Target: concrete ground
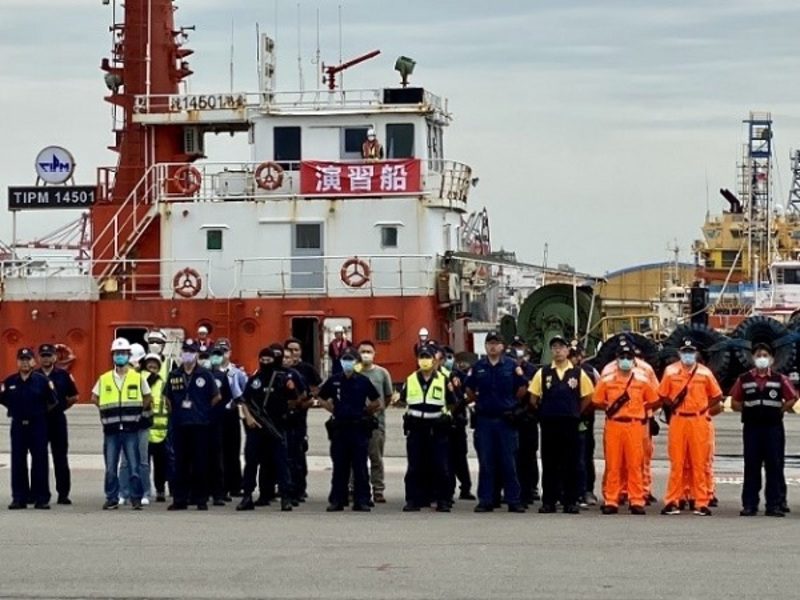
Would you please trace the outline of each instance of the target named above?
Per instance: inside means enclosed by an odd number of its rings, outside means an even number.
[[[73,507],[54,506],[51,511],[0,511],[0,598],[237,598],[637,598],[783,598],[796,596],[796,541],[800,535],[800,507],[786,519],[738,518],[741,477],[740,423],[734,414],[717,418],[717,484],[721,505],[711,519],[685,515],[664,518],[655,506],[646,517],[602,516],[596,507],[578,516],[525,514],[472,514],[473,502],[459,502],[452,514],[402,513],[403,447],[399,411],[390,411],[387,445],[387,503],[369,513],[324,513],[330,473],[321,413],[311,414],[310,501],[288,515],[273,507],[237,514],[232,506],[199,512],[167,513],[163,505],[152,505],[140,513],[125,509],[103,513],[101,438],[96,412],[92,407],[77,407],[70,412],[73,476]],[[787,452],[791,455],[800,449],[800,417],[787,419]],[[800,464],[795,456],[787,462],[790,502],[800,481]],[[656,491],[662,494],[668,465],[661,457],[655,463]],[[8,454],[0,454],[0,479],[8,486]],[[0,435],[0,449],[8,449],[7,426]],[[659,437],[657,457],[663,456],[666,437]]]

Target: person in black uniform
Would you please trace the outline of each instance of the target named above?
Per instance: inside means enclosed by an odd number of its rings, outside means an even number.
[[[36,370],[49,378],[55,388],[58,401],[58,405],[48,413],[48,440],[52,456],[57,494],[57,503],[63,505],[70,505],[71,476],[68,460],[68,430],[65,412],[78,401],[78,392],[74,379],[70,373],[56,366],[56,348],[50,344],[42,344],[38,350],[40,368]]]
[[[55,386],[47,377],[33,370],[34,360],[33,350],[29,348],[21,348],[17,354],[18,372],[6,378],[0,385],[0,403],[6,407],[11,421],[10,435],[11,441],[11,482],[12,500],[8,510],[25,509],[29,503],[33,503],[35,509],[49,509],[49,481],[47,447],[48,440],[47,423],[48,411],[53,410],[58,403]],[[28,457],[29,453],[31,457],[31,469],[29,475],[28,466]]]
[[[594,463],[595,441],[594,429],[595,425],[595,411],[591,410],[582,414],[579,426],[579,475],[578,484],[579,506],[583,508],[596,505],[598,501],[594,491],[596,476]],[[589,377],[594,385],[599,381],[599,374],[585,359],[585,351],[582,345],[575,340],[569,345],[568,358],[573,365],[582,369]],[[632,336],[625,339],[630,347],[635,348],[635,341]]]
[[[448,386],[455,399],[455,404],[452,411],[452,423],[449,442],[449,467],[450,493],[451,503],[454,499],[456,484],[459,483],[459,500],[475,500],[476,498],[471,491],[472,483],[468,460],[468,444],[467,427],[469,423],[469,407],[467,406],[464,388],[466,373],[458,368],[452,348],[445,346],[443,366],[449,375],[448,380]]]
[[[169,405],[174,445],[176,466],[173,502],[167,510],[186,510],[190,501],[196,505],[198,510],[208,510],[208,465],[210,413],[213,406],[220,402],[221,398],[216,382],[210,371],[198,365],[198,345],[188,338],[182,345],[181,364],[169,374],[163,393]]]
[[[226,416],[229,411],[228,407],[233,399],[233,395],[228,377],[222,366],[225,350],[222,346],[216,345],[211,348],[208,363],[221,397],[221,401],[212,407],[210,413],[209,444],[209,473],[210,491],[214,506],[222,506],[233,499],[227,494],[224,464],[224,437],[226,422]]]
[[[297,399],[301,384],[300,377],[296,371],[284,367],[284,350],[282,345],[275,343],[259,352],[259,370],[248,381],[242,405],[246,424],[245,464],[243,480],[243,497],[236,510],[240,511],[253,510],[255,506],[252,498],[258,470],[266,465],[272,465],[277,479],[282,511],[291,511],[293,495],[286,440],[286,421],[289,411],[289,403]],[[261,488],[262,496],[266,492]]]
[[[517,470],[521,491],[521,503],[526,508],[539,499],[538,489],[539,479],[538,455],[539,439],[539,426],[537,412],[530,407],[530,395],[527,391],[520,400],[521,405],[518,411],[516,422],[519,438],[519,448],[516,459]],[[529,360],[530,355],[525,341],[519,336],[515,336],[510,346],[510,354],[516,364],[516,375],[522,377],[528,386],[537,369]]]
[[[340,357],[341,372],[334,375],[324,382],[320,390],[318,404],[333,415],[326,425],[330,440],[330,449],[333,466],[328,512],[342,511],[348,503],[348,485],[351,472],[354,480],[353,511],[370,512],[370,487],[368,469],[368,447],[370,438],[377,421],[373,416],[380,408],[380,393],[366,376],[354,372],[358,357],[355,351],[348,350]]]

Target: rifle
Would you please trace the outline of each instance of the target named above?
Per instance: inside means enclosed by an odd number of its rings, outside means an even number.
[[[634,373],[631,373],[622,394],[616,399],[606,411],[607,418],[611,418],[625,406],[630,399],[628,391],[631,383],[634,377]]]
[[[273,371],[263,401],[259,402],[252,397],[252,394],[248,394],[245,399],[245,403],[252,417],[270,437],[276,440],[283,440],[283,435],[276,426],[267,412],[266,408],[268,401],[273,389],[273,385],[278,371]]]

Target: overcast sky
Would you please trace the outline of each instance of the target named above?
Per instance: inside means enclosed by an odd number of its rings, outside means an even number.
[[[800,5],[794,0],[557,0],[440,1],[326,0],[301,3],[303,66],[306,90],[314,87],[315,11],[320,8],[322,58],[331,64],[338,59],[337,5],[343,5],[345,58],[379,47],[383,55],[346,73],[347,87],[376,87],[396,84],[393,61],[401,53],[419,61],[412,81],[448,98],[456,118],[444,141],[448,157],[471,164],[481,180],[472,198],[472,208],[489,207],[494,247],[516,250],[519,259],[541,263],[545,243],[549,244],[549,264],[564,263],[595,273],[668,258],[667,248],[676,238],[687,261],[692,240],[698,237],[708,201],[712,210],[722,209],[719,187],[735,187],[735,167],[746,132],[741,122],[751,110],[773,112],[776,146],[776,201],[785,204],[790,185],[789,149],[800,146],[800,52]],[[0,187],[32,184],[34,155],[46,144],[63,144],[76,155],[78,183],[93,182],[95,167],[116,162],[108,150],[111,122],[99,62],[109,52],[110,9],[97,0],[0,0]],[[227,91],[231,23],[233,19],[237,90],[256,90],[255,23],[260,22],[263,31],[275,32],[275,0],[180,0],[177,23],[198,26],[188,45],[195,49],[191,89],[194,93]],[[278,86],[284,89],[297,89],[297,3],[278,0]],[[20,216],[21,238],[41,234],[76,216],[67,212],[47,217],[29,213]],[[209,159],[246,160],[246,149],[221,139],[210,139]],[[0,239],[11,240],[11,222],[4,197],[0,214]]]

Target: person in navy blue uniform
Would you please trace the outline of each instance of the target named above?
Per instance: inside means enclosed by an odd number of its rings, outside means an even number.
[[[537,415],[530,405],[529,393],[526,391],[521,399],[516,422],[519,438],[519,447],[516,464],[521,491],[521,502],[526,508],[540,498],[538,493],[539,475],[538,461],[537,457],[539,445],[539,425]],[[515,336],[510,345],[510,355],[517,365],[516,373],[524,379],[527,385],[532,379],[537,369],[530,361],[530,352],[525,341],[519,336]]]
[[[467,406],[464,387],[466,379],[466,372],[458,368],[455,359],[455,354],[452,348],[446,346],[442,348],[444,355],[442,367],[449,374],[448,379],[449,387],[455,398],[455,405],[452,411],[452,423],[449,442],[449,465],[450,493],[451,501],[454,500],[456,486],[458,482],[460,500],[477,500],[471,491],[472,481],[468,461],[468,444],[467,427],[469,423],[469,414],[470,408]]]
[[[48,414],[48,441],[53,462],[57,499],[57,503],[61,505],[70,505],[71,477],[68,459],[68,433],[67,420],[65,412],[78,401],[78,392],[74,379],[70,373],[56,366],[56,347],[50,344],[42,344],[38,350],[39,362],[40,366],[38,372],[48,377],[55,387],[58,403]]]
[[[50,498],[47,447],[47,413],[56,407],[58,400],[54,384],[45,376],[34,370],[34,354],[31,348],[21,348],[17,354],[18,372],[6,378],[0,385],[0,403],[7,408],[11,423],[10,433],[11,443],[11,482],[12,500],[8,510],[25,509],[29,503],[33,503],[35,509],[50,509],[49,502]],[[28,457],[29,453],[31,457],[31,469],[29,475],[28,466]]]
[[[378,422],[373,416],[380,408],[380,393],[367,377],[354,370],[359,357],[354,350],[348,350],[341,356],[340,363],[342,371],[325,381],[320,390],[318,404],[333,415],[326,425],[329,433],[331,458],[333,464],[332,481],[327,512],[342,511],[348,503],[348,485],[351,471],[353,475],[354,487],[353,511],[370,512],[370,487],[368,469],[368,447],[372,431]]]
[[[168,510],[186,510],[190,502],[200,510],[208,510],[208,465],[210,420],[212,407],[221,401],[221,395],[211,371],[198,365],[198,345],[188,338],[182,343],[181,364],[169,373],[163,392],[169,407],[174,444],[176,468],[173,501]]]
[[[516,363],[504,354],[504,343],[497,331],[491,331],[486,335],[485,346],[487,356],[477,361],[468,375],[465,385],[468,400],[475,403],[476,417],[475,444],[479,460],[478,504],[474,511],[481,513],[494,511],[494,491],[496,478],[501,476],[509,511],[518,513],[526,511],[521,503],[520,488],[516,467],[516,454],[518,450],[518,435],[513,423],[513,414],[519,399],[524,393],[526,381],[517,371]]]
[[[210,351],[207,365],[210,369],[215,380],[221,397],[220,402],[213,406],[210,413],[209,444],[209,475],[210,491],[214,506],[225,506],[226,502],[232,501],[226,490],[226,485],[224,457],[224,437],[226,421],[226,416],[229,411],[227,407],[232,402],[234,395],[227,374],[222,368],[225,350],[223,346],[215,344]],[[206,363],[201,363],[204,367]]]
[[[277,479],[282,511],[292,511],[293,494],[286,439],[286,423],[289,411],[289,403],[297,399],[301,388],[301,378],[297,372],[284,366],[284,349],[282,344],[274,343],[259,352],[259,369],[248,381],[241,406],[245,417],[246,434],[243,485],[244,496],[235,510],[240,511],[253,510],[255,506],[252,496],[255,489],[258,471],[271,466]],[[260,491],[262,498],[266,492],[260,485]]]

